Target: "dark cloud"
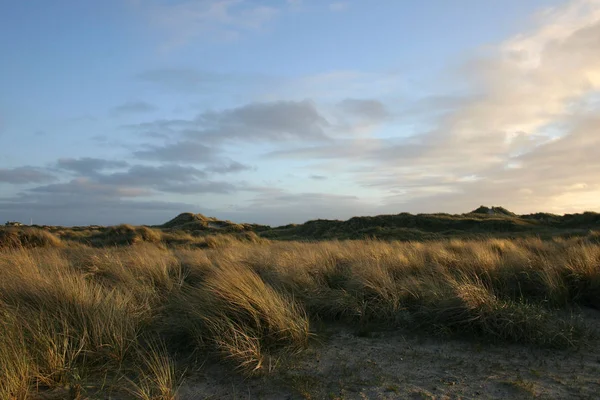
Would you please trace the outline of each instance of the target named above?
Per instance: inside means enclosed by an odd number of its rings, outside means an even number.
[[[38,192],[44,192],[98,195],[117,197],[121,196],[132,197],[151,194],[156,192],[177,193],[181,194],[190,193],[230,193],[238,190],[234,184],[209,180],[207,172],[203,170],[189,166],[183,166],[175,164],[164,164],[159,166],[133,165],[126,170],[110,173],[98,173],[92,169],[88,177],[74,180],[68,183],[62,183],[33,189]]]
[[[233,162],[223,164],[213,165],[206,168],[207,171],[221,174],[232,173],[250,170],[252,169],[252,167],[235,161],[231,161]]]
[[[372,121],[382,121],[389,117],[389,113],[384,104],[378,100],[370,99],[345,99],[337,105],[341,110],[350,115],[355,117]]]
[[[130,164],[124,161],[115,161],[96,158],[85,157],[76,159],[72,158],[62,158],[58,160],[56,164],[59,169],[67,170],[73,172],[86,176],[91,175],[103,170],[125,168]]]
[[[41,183],[50,182],[56,180],[56,177],[50,173],[39,168],[33,167],[25,166],[9,169],[0,169],[0,183],[20,184]]]
[[[73,225],[130,223],[139,224],[155,224],[162,223],[182,212],[200,212],[210,216],[217,214],[208,208],[188,203],[157,201],[151,199],[163,193],[180,194],[231,194],[240,190],[245,190],[243,186],[227,182],[221,182],[209,179],[206,172],[192,167],[168,164],[159,166],[150,166],[134,165],[124,171],[109,173],[97,172],[95,168],[77,169],[91,173],[89,177],[80,177],[64,182],[39,186],[17,195],[0,197],[0,213],[11,220],[26,221],[33,219],[34,223],[41,224]]]
[[[133,166],[126,171],[97,176],[98,181],[102,183],[114,185],[138,186],[147,187],[164,186],[173,183],[190,183],[199,179],[203,179],[207,176],[206,172],[193,167],[170,164],[158,166],[151,166],[137,165]]]
[[[322,140],[328,138],[324,131],[330,124],[319,112],[313,102],[306,101],[283,101],[263,103],[253,103],[240,107],[219,112],[207,112],[200,115],[197,122],[204,129],[190,132],[188,136],[198,138],[207,137],[213,140],[242,140],[253,141],[257,140],[274,141],[299,140]]]
[[[61,166],[77,172],[82,175],[67,182],[55,183],[36,187],[28,191],[28,196],[33,196],[41,201],[55,202],[59,199],[68,200],[74,197],[81,199],[94,199],[94,203],[101,199],[108,201],[131,198],[144,198],[165,193],[183,194],[232,193],[245,189],[242,186],[227,182],[217,181],[210,179],[206,171],[189,166],[183,166],[175,164],[166,164],[157,166],[139,165],[132,165],[124,171],[120,171],[108,173],[98,171],[114,164],[105,160],[93,159],[82,159],[78,160],[62,160]],[[235,170],[238,166],[234,163],[232,168]],[[128,165],[118,163],[119,166]]]
[[[327,119],[321,115],[315,104],[310,101],[284,101],[260,103],[252,103],[236,108],[219,111],[211,111],[202,113],[192,120],[160,120],[132,125],[127,125],[123,127],[144,134],[163,135],[169,137],[182,136],[190,140],[208,142],[213,144],[228,141],[268,141],[272,142],[295,141],[320,141],[328,139],[325,131],[331,126]],[[175,145],[167,145],[166,149]],[[183,147],[189,143],[183,143]]]
[[[53,195],[60,197],[70,197],[74,196],[82,198],[110,198],[133,197],[138,197],[150,194],[150,191],[142,188],[128,187],[118,186],[94,181],[87,178],[77,178],[65,183],[59,183],[42,186],[31,189],[33,193]]]
[[[157,107],[147,102],[143,101],[130,101],[132,102],[127,102],[111,109],[111,114],[118,116],[122,116],[126,115],[133,114],[145,113],[157,110]]]
[[[158,135],[178,135],[187,139],[178,142],[161,145],[147,145],[146,149],[135,151],[132,155],[138,159],[167,162],[206,164],[206,172],[223,173],[239,172],[251,168],[238,162],[228,162],[220,159],[221,148],[219,144],[231,141],[270,141],[274,142],[297,141],[319,141],[328,140],[324,130],[330,124],[318,111],[313,103],[308,101],[283,101],[268,103],[253,103],[241,107],[218,112],[205,112],[193,120],[164,120],[128,126],[140,133]]]
[[[77,173],[77,177],[68,181],[38,186],[16,195],[0,197],[0,213],[8,215],[12,220],[28,220],[32,217],[37,223],[58,224],[77,224],[134,222],[147,224],[156,221],[157,214],[163,216],[165,220],[171,218],[178,213],[196,209],[189,205],[179,207],[181,203],[155,202],[151,198],[168,194],[182,195],[197,194],[232,194],[241,190],[253,190],[245,184],[226,182],[212,179],[209,174],[220,174],[239,171],[249,167],[234,161],[230,161],[215,165],[205,170],[193,167],[174,164],[150,165],[130,165],[123,161],[116,161],[91,158],[59,159],[51,169]],[[11,169],[7,175],[3,169],[0,176],[12,182],[29,183],[39,183],[52,176],[43,170],[30,167]],[[153,210],[155,204],[165,204],[165,210]],[[99,210],[107,213],[104,217]]]

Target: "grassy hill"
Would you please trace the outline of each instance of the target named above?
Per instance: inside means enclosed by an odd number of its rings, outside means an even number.
[[[209,231],[232,232],[255,231],[260,231],[268,229],[270,228],[268,226],[253,224],[239,223],[235,223],[228,220],[222,220],[212,217],[207,217],[201,214],[183,213],[163,224],[155,227],[162,229],[180,230],[189,231]]]
[[[486,207],[482,206],[473,211],[465,214],[416,214],[402,213],[394,215],[386,215],[355,217],[345,221],[333,220],[314,220],[301,224],[292,224],[261,231],[260,236],[272,239],[318,240],[325,239],[362,239],[367,238],[409,240],[426,240],[450,237],[471,237],[485,235],[499,237],[577,235],[600,227],[600,213],[588,212],[580,214],[567,214],[563,216],[544,213],[517,215],[501,207]]]
[[[588,212],[580,214],[567,214],[563,216],[546,213],[539,213],[524,215],[517,215],[502,207],[488,207],[482,206],[468,213],[451,215],[443,213],[427,214],[417,214],[403,213],[392,215],[383,215],[354,217],[345,221],[320,219],[308,221],[302,224],[292,224],[276,227],[253,224],[239,224],[228,221],[223,221],[200,214],[184,213],[156,228],[172,231],[180,230],[194,233],[198,235],[219,233],[242,232],[253,232],[264,238],[286,240],[364,239],[369,238],[396,240],[433,240],[448,237],[471,237],[485,235],[499,237],[526,236],[532,235],[543,236],[570,235],[584,234],[591,229],[600,228],[600,213]]]
[[[96,247],[129,245],[142,242],[148,242],[170,246],[217,247],[232,240],[257,242],[261,240],[288,240],[304,241],[373,239],[411,241],[427,241],[451,238],[465,239],[488,238],[521,238],[534,236],[546,239],[557,237],[587,236],[591,231],[600,230],[600,214],[594,212],[560,215],[545,213],[518,215],[500,207],[488,207],[482,206],[466,214],[417,214],[403,213],[392,215],[362,216],[351,218],[345,221],[320,219],[308,221],[302,224],[291,224],[277,227],[255,224],[239,223],[191,213],[183,213],[161,225],[135,227],[127,224],[106,227],[98,226],[67,227],[49,226],[8,226],[0,228],[0,246],[14,247],[14,243],[21,243],[29,247],[43,247],[58,240],[80,243]]]

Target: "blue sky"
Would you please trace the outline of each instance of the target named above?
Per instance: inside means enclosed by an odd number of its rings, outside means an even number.
[[[467,212],[481,204],[501,205],[520,213],[543,211],[559,213],[597,210],[600,191],[600,159],[595,152],[600,144],[600,0],[538,0],[522,1],[430,0],[426,1],[196,0],[14,1],[0,3],[0,219],[71,225],[130,223],[158,224],[183,211],[199,212],[224,219],[277,225],[317,218],[344,219],[356,215],[407,212]]]

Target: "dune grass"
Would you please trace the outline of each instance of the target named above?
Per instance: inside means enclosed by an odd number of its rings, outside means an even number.
[[[71,392],[120,391],[121,395],[144,399],[175,399],[180,382],[195,360],[217,359],[247,374],[265,373],[277,366],[277,359],[310,345],[310,337],[320,335],[316,325],[346,323],[360,335],[372,329],[401,329],[443,335],[562,348],[585,346],[596,339],[580,314],[580,307],[600,308],[600,246],[596,235],[569,239],[516,239],[448,240],[433,242],[334,241],[314,243],[272,242],[249,235],[216,237],[214,246],[169,248],[146,231],[147,239],[125,246],[98,248],[57,239],[45,241],[43,247],[9,236],[0,254],[0,398],[26,399],[31,393],[62,389]]]
[[[63,244],[59,237],[45,230],[36,228],[24,228],[13,227],[9,228],[0,228],[0,249],[44,247],[61,247]]]

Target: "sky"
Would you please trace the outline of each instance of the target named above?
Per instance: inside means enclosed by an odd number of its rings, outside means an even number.
[[[345,219],[359,215],[442,212],[463,214],[481,205],[503,206],[516,213],[600,211],[600,0],[357,0],[337,1],[315,0],[0,0],[0,219],[56,225],[160,224],[185,211],[241,222],[281,225],[320,218]]]

